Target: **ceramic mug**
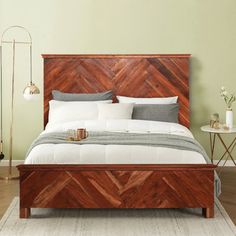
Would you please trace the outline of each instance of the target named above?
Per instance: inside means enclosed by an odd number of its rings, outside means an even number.
[[[81,140],[87,138],[88,136],[88,131],[87,133],[86,129],[82,128],[78,129],[77,130],[77,140]]]

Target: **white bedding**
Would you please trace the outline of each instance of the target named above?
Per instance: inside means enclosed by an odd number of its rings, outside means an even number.
[[[33,148],[26,159],[24,164],[156,164],[205,164],[206,162],[203,156],[199,153],[191,151],[180,150],[161,147],[156,147],[133,145],[100,145],[88,144],[84,145],[68,144],[42,144]],[[89,120],[83,121],[78,121],[68,122],[55,125],[53,124],[48,124],[42,133],[61,131],[65,131],[69,129],[86,128],[89,132],[90,130],[97,131],[103,131],[143,133],[151,132],[152,133],[165,133],[193,137],[192,133],[185,127],[179,124],[153,121],[135,120]]]

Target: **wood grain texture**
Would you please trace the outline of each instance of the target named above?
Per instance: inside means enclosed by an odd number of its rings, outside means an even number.
[[[114,95],[119,95],[137,97],[159,97],[178,96],[180,106],[179,119],[180,123],[188,127],[190,118],[189,101],[189,54],[165,54],[161,55],[43,55],[44,61],[44,125],[46,125],[48,120],[48,102],[52,99],[51,92],[54,89],[65,92],[84,93],[92,93],[101,92],[107,90],[113,90]]]
[[[214,202],[214,165],[22,165],[18,167],[20,174],[20,206],[23,217],[28,217],[32,207],[49,208],[165,208],[201,207],[207,218],[212,216],[212,209]],[[44,121],[46,126],[48,114],[48,103],[51,98],[51,90],[56,89],[66,92],[87,93],[101,92],[105,90],[113,90],[114,95],[118,95],[138,97],[156,97],[179,96],[180,112],[179,119],[181,124],[189,127],[189,87],[188,83],[189,73],[189,55],[44,55]]]
[[[19,210],[20,214],[20,218],[28,218],[30,215],[30,208],[20,208],[20,212]]]
[[[23,217],[27,217],[29,212],[26,208],[100,208],[182,208],[186,207],[193,208],[204,208],[211,209],[214,205],[214,165],[205,165],[204,170],[198,165],[173,165],[169,168],[168,165],[153,165],[153,170],[149,169],[145,170],[146,167],[141,165],[135,170],[131,170],[136,165],[124,165],[124,167],[112,165],[109,171],[109,165],[94,165],[83,170],[83,166],[79,165],[60,165],[60,168],[54,168],[50,165],[20,165],[18,168],[20,172],[20,206]],[[207,209],[206,217],[212,217]]]
[[[120,170],[129,171],[148,171],[161,171],[166,170],[164,171],[185,170],[190,170],[188,171],[195,170],[207,171],[210,169],[215,168],[218,166],[211,164],[24,164],[22,165],[18,165],[17,168],[20,171],[31,171],[35,170],[39,171],[49,171],[53,169],[55,171],[62,171],[66,170],[71,171],[91,171],[108,170],[112,170],[116,171]]]
[[[235,167],[218,167],[216,171],[220,171],[221,172],[220,177],[222,185],[222,192],[219,198],[225,209],[229,215],[232,221],[236,224],[236,198],[233,196],[236,196],[236,190],[235,186],[236,178],[236,171]],[[6,182],[7,181],[0,180],[0,200],[1,198],[0,205],[0,218],[3,216],[9,205],[16,195],[17,197],[18,195],[18,180],[14,180]],[[3,176],[7,174],[7,167],[0,167],[0,172]],[[42,211],[42,215],[46,216],[49,212],[45,212],[45,209],[37,209],[38,211]],[[17,174],[18,174],[18,172],[16,173],[16,169],[17,168],[13,167],[13,173]],[[190,215],[188,212],[188,217],[194,217],[195,214]],[[142,218],[143,221],[143,219],[140,214],[139,210],[137,216]],[[64,217],[63,211],[60,211],[63,215]],[[144,218],[147,217],[146,212]],[[158,211],[154,211],[157,212],[158,214]],[[68,219],[67,216],[66,219]],[[180,219],[179,216],[178,219]],[[18,213],[18,208],[17,211]],[[208,222],[203,222],[206,223]]]
[[[207,218],[214,218],[214,206],[207,208],[202,208],[202,212],[203,216],[205,216]]]

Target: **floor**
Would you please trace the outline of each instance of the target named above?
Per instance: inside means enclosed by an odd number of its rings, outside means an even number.
[[[222,193],[220,197],[220,200],[230,217],[236,226],[236,171],[236,167],[227,167],[221,168],[223,167],[219,168],[218,168],[217,172],[219,173],[222,184]],[[15,196],[18,196],[19,187],[18,186],[18,180],[12,180],[7,182],[4,180],[0,180],[0,219],[4,214],[4,213]],[[7,168],[5,167],[0,167],[0,176],[5,176],[7,173]],[[15,167],[13,170],[13,174],[17,174],[17,171]]]
[[[231,219],[234,223],[236,226],[236,167],[223,167],[217,169],[217,171],[222,183],[222,193],[220,196],[220,201],[224,207]]]
[[[3,215],[15,196],[18,196],[19,189],[18,184],[19,186],[18,180],[4,181],[6,180],[0,180],[0,217],[1,219]],[[4,177],[7,176],[7,167],[0,167],[0,177]],[[13,174],[17,176],[18,172],[16,169],[17,168],[13,168]]]

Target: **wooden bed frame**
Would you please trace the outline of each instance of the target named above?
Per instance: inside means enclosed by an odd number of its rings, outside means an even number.
[[[17,166],[20,172],[20,218],[28,218],[30,214],[30,208],[202,208],[203,215],[208,218],[214,216],[214,173],[215,165],[209,164],[131,164],[124,164],[58,165],[51,164],[33,165],[26,164]],[[114,94],[137,97],[156,97],[179,96],[180,111],[179,116],[179,122],[189,128],[189,62],[190,54],[182,55],[43,55],[44,61],[44,125],[47,125],[48,113],[48,103],[51,98],[51,90],[56,89],[66,92],[89,93],[99,92],[112,89]]]

